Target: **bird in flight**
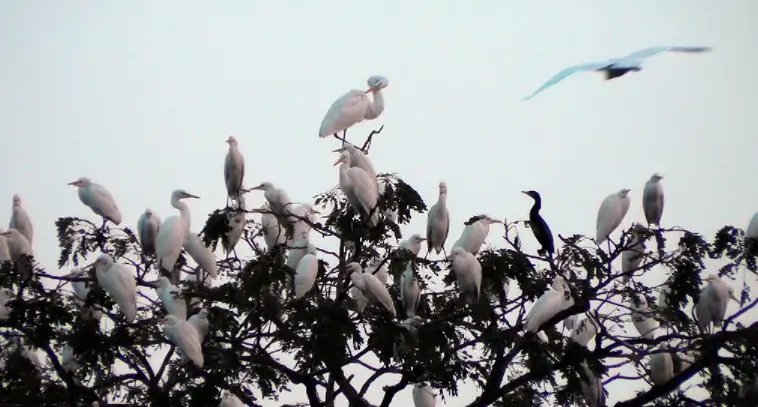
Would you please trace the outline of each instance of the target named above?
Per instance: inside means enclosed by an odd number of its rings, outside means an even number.
[[[666,52],[695,53],[701,53],[710,51],[712,47],[694,47],[672,46],[658,46],[643,49],[632,53],[620,58],[614,58],[607,60],[590,62],[573,66],[565,69],[559,72],[552,77],[531,95],[521,99],[525,101],[529,100],[542,91],[554,85],[573,74],[582,71],[593,71],[605,73],[605,79],[610,80],[623,76],[629,72],[642,70],[642,62],[647,58]]]

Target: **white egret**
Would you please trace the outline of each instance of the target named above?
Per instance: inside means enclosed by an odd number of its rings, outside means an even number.
[[[630,239],[626,246],[627,248],[622,252],[621,259],[622,283],[626,284],[627,283],[633,270],[636,270],[640,267],[645,256],[645,241],[642,235],[642,231],[637,224],[633,224],[629,232]]]
[[[144,212],[140,217],[137,224],[137,236],[142,247],[142,250],[145,255],[151,255],[155,254],[156,241],[161,225],[161,219],[154,211],[148,208]]]
[[[6,232],[2,229],[0,229],[0,262],[10,261],[12,260],[9,245],[8,247],[7,237],[2,233]]]
[[[168,338],[181,352],[184,356],[188,358],[199,368],[203,368],[204,360],[201,344],[197,330],[193,325],[186,321],[181,320],[173,315],[167,315],[162,321],[165,334]]]
[[[180,200],[188,198],[200,198],[181,189],[177,189],[171,193],[171,205],[180,211],[179,217],[175,215],[166,219],[161,226],[156,238],[155,250],[159,269],[164,269],[168,272],[173,274],[175,265],[181,253],[182,248],[188,235],[190,234],[191,218],[190,212],[188,206]],[[178,272],[173,282],[178,282]]]
[[[201,308],[199,312],[191,316],[187,321],[188,323],[194,327],[198,335],[199,342],[202,343],[207,334],[209,330],[208,312],[206,308]]]
[[[339,158],[334,164],[334,166],[341,164],[339,172],[339,180],[340,188],[348,200],[355,212],[364,214],[364,219],[370,215],[369,222],[370,226],[377,226],[379,219],[379,213],[376,207],[378,199],[378,191],[375,183],[367,172],[357,167],[349,168],[350,154],[347,150],[341,153]]]
[[[460,247],[469,252],[475,255],[480,251],[481,247],[488,236],[491,224],[498,223],[503,224],[502,221],[485,216],[485,217],[464,227],[461,236],[454,245],[454,247]]]
[[[436,407],[436,400],[432,388],[424,384],[420,383],[415,383],[412,390],[412,395],[415,407]]]
[[[365,273],[359,264],[355,262],[351,262],[346,267],[347,271],[350,275],[351,281],[361,292],[368,301],[383,306],[393,317],[397,316],[393,300],[386,286],[374,275]]]
[[[659,324],[652,316],[651,310],[647,305],[645,300],[634,293],[631,297],[631,317],[634,325],[641,337],[649,339],[654,339],[656,335]]]
[[[655,386],[664,384],[673,378],[674,374],[674,368],[672,356],[670,352],[668,350],[660,352],[657,352],[651,355],[650,360],[650,368],[651,380]],[[661,347],[662,351],[665,348]]]
[[[695,306],[695,314],[700,330],[704,332],[713,332],[709,329],[711,322],[715,328],[720,328],[725,317],[728,303],[731,298],[739,303],[734,293],[734,289],[715,274],[711,274],[704,279],[708,284],[701,290],[698,302]]]
[[[534,304],[524,320],[525,331],[536,333],[542,324],[549,320],[556,314],[562,310],[563,301],[565,300],[565,294],[566,284],[564,279],[560,276],[556,276],[553,281],[552,285]]]
[[[643,192],[643,209],[648,225],[649,226],[654,224],[660,227],[660,222],[664,207],[664,192],[660,180],[664,178],[657,173],[654,173],[645,185]]]
[[[218,276],[218,266],[216,262],[215,254],[202,242],[198,235],[191,231],[185,239],[183,246],[191,258],[210,275],[211,279],[216,279]],[[181,270],[175,270],[175,275],[178,276]],[[180,280],[180,276],[176,278],[177,283]]]
[[[627,196],[631,189],[622,189],[617,192],[608,195],[603,201],[598,211],[596,226],[596,242],[599,244],[603,243],[609,236],[622,222],[629,209],[631,199]]]
[[[242,401],[233,394],[227,391],[225,391],[223,395],[221,400],[220,407],[244,407]]]
[[[261,221],[262,232],[267,249],[270,251],[276,246],[285,244],[287,240],[285,230],[279,223],[276,217],[272,214],[267,202],[259,209],[254,209],[250,211],[256,213],[261,213],[262,216]]]
[[[563,324],[563,328],[571,332],[575,327],[577,322],[578,316],[575,314],[567,316],[562,322]],[[574,305],[574,301],[571,295],[567,285],[564,289],[564,299],[561,311],[569,308]]]
[[[106,188],[99,184],[92,182],[88,177],[81,177],[67,185],[78,186],[78,195],[82,203],[87,206],[96,214],[104,218],[103,226],[108,219],[116,225],[121,224],[122,216],[111,194]]]
[[[449,260],[452,260],[452,267],[456,277],[461,295],[468,304],[476,304],[479,300],[482,275],[482,267],[478,260],[474,255],[460,247],[454,247],[448,257]]]
[[[575,326],[570,335],[570,339],[582,346],[586,346],[595,336],[600,328],[599,324],[593,316],[587,314],[585,318],[578,322]]]
[[[564,69],[553,76],[532,94],[522,99],[525,101],[529,100],[541,92],[575,73],[585,71],[594,71],[604,73],[606,80],[611,80],[623,76],[629,72],[642,70],[642,62],[647,58],[664,52],[699,53],[710,51],[711,47],[668,46],[667,46],[655,46],[636,51],[623,57],[580,64]]]
[[[294,270],[296,269],[300,261],[305,255],[308,251],[310,244],[306,238],[302,240],[293,241],[292,246],[288,248],[288,253],[287,258],[286,265]]]
[[[268,203],[270,210],[276,217],[281,226],[286,226],[288,223],[288,219],[285,215],[292,209],[292,202],[287,192],[283,189],[277,188],[270,182],[264,182],[257,186],[243,191],[244,193],[256,190],[264,191],[264,197]]]
[[[445,250],[444,245],[449,233],[450,221],[450,217],[447,205],[447,196],[448,190],[445,182],[441,181],[438,186],[439,195],[438,200],[429,210],[427,218],[426,232],[427,250],[427,256],[433,249],[437,254]]]
[[[417,256],[421,249],[421,243],[427,239],[420,236],[420,234],[412,234],[409,238],[404,240],[400,242],[399,247],[407,250],[411,252],[415,256]]]
[[[225,159],[224,170],[224,176],[228,197],[236,201],[240,198],[241,195],[245,172],[245,166],[244,157],[238,147],[237,139],[231,134],[225,142],[229,145],[229,149]],[[229,202],[227,198],[227,207]]]
[[[411,262],[408,262],[407,266],[400,279],[400,293],[402,305],[406,313],[406,318],[415,317],[421,297],[421,292],[419,283],[414,274]]]
[[[77,303],[81,309],[83,319],[87,319],[100,320],[102,316],[102,312],[98,310],[93,306],[87,306],[86,302],[90,289],[90,282],[86,281],[72,281],[71,283]],[[85,277],[85,270],[78,267],[74,267],[69,274],[69,277],[74,278],[81,278]]]
[[[10,229],[0,233],[5,239],[5,242],[8,248],[8,253],[11,260],[16,263],[19,274],[24,278],[30,277],[32,272],[32,265],[25,260],[27,256],[33,256],[31,245],[24,235],[15,229]]]
[[[365,91],[355,89],[348,92],[336,100],[331,106],[327,112],[323,120],[319,130],[319,137],[324,138],[334,135],[333,136],[345,142],[346,129],[365,120],[372,120],[376,118],[383,112],[384,106],[384,101],[381,89],[388,87],[388,80],[381,76],[375,75],[368,78],[367,83],[369,89]],[[373,92],[373,101],[369,101],[368,94]],[[343,132],[342,138],[338,137],[338,132]]]
[[[287,212],[292,216],[289,216],[289,223],[292,228],[293,239],[308,239],[312,227],[306,220],[312,223],[316,222],[316,216],[322,213],[314,208],[312,204],[308,203],[304,203],[294,207]]]
[[[94,263],[96,276],[98,284],[106,291],[119,307],[120,310],[124,315],[128,323],[133,323],[137,315],[137,286],[136,281],[131,271],[124,265],[114,262],[113,258],[108,254],[103,254]]]
[[[349,291],[354,303],[356,311],[360,314],[368,304],[368,299],[364,296],[362,292],[357,286],[353,286]]]
[[[0,288],[0,321],[8,318],[10,314],[10,310],[8,306],[7,306],[10,301],[12,297],[12,292],[7,288]]]
[[[31,245],[33,241],[33,227],[30,216],[28,214],[21,204],[21,199],[20,195],[16,194],[13,196],[12,207],[12,213],[9,225],[9,229],[16,229],[23,235],[24,235]]]
[[[182,320],[186,319],[187,310],[187,306],[180,289],[169,281],[168,278],[162,276],[156,281],[158,297],[161,301],[167,313],[173,315]]]
[[[755,254],[758,247],[758,212],[756,212],[751,219],[745,231],[745,240],[744,245],[746,253],[751,250]]]
[[[603,400],[604,396],[602,383],[594,373],[589,368],[586,361],[582,361],[581,366],[584,377],[580,374],[580,384],[583,396],[588,406],[589,407],[599,407],[603,405]]]
[[[375,275],[382,283],[382,284],[386,285],[388,280],[388,272],[386,264],[382,264],[377,270],[377,268],[381,263],[382,261],[380,257],[374,255],[368,263],[367,267],[366,272]]]
[[[316,247],[308,243],[307,252],[299,261],[295,270],[294,283],[295,298],[301,298],[312,289],[318,274],[318,268],[319,264]]]
[[[356,167],[365,171],[371,178],[378,187],[377,173],[370,158],[359,148],[350,143],[347,143],[342,147],[331,152],[341,153],[344,151],[348,151],[350,155],[350,160],[348,164],[351,168]],[[380,193],[384,191],[380,191]]]
[[[246,224],[246,205],[244,195],[239,195],[238,200],[238,206],[236,207],[240,210],[230,217],[229,224],[230,228],[226,233],[226,242],[224,245],[224,250],[227,255],[234,250],[244,231]]]

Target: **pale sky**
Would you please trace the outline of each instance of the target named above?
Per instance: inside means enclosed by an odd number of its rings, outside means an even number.
[[[689,0],[617,2],[583,1],[385,1],[381,3],[337,0],[276,2],[270,1],[34,1],[0,1],[0,132],[4,157],[0,160],[2,215],[9,219],[12,194],[20,193],[35,225],[35,256],[43,265],[54,269],[58,253],[54,222],[60,216],[94,217],[67,183],[83,175],[106,186],[117,200],[126,224],[132,227],[147,206],[165,218],[176,211],[169,204],[170,191],[180,187],[203,198],[190,203],[195,231],[199,231],[208,213],[226,202],[222,168],[228,135],[234,133],[246,158],[246,185],[269,181],[286,189],[295,201],[305,201],[337,184],[335,139],[319,139],[316,132],[330,104],[349,89],[364,88],[367,77],[377,73],[388,77],[385,113],[348,131],[348,139],[362,141],[371,129],[386,125],[372,146],[371,157],[378,172],[396,172],[433,204],[440,180],[447,182],[452,222],[448,249],[470,216],[484,212],[496,218],[524,219],[532,202],[518,191],[536,188],[544,199],[543,214],[555,234],[594,234],[596,214],[603,197],[621,188],[631,188],[632,206],[622,226],[642,219],[641,188],[653,172],[661,172],[667,197],[663,225],[680,225],[712,236],[724,223],[744,228],[758,206],[758,190],[750,187],[758,170],[754,104],[758,85],[753,79],[758,50],[758,35],[754,28],[758,2]],[[651,45],[701,45],[715,47],[709,55],[659,55],[646,61],[643,71],[607,83],[593,72],[575,75],[525,103],[520,101],[557,71],[574,63],[619,56]],[[463,406],[477,395],[470,385],[444,405]],[[424,232],[425,214],[403,230],[406,235]],[[398,396],[395,405],[411,404],[410,388]],[[280,402],[303,401],[300,388]],[[248,196],[251,207],[262,204],[262,194]],[[376,403],[382,395],[380,384],[369,399]]]

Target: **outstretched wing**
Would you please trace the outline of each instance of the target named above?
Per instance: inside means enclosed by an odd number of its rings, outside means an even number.
[[[698,47],[676,46],[658,46],[654,47],[649,47],[632,53],[622,58],[624,60],[638,60],[648,58],[664,52],[696,53],[701,53],[710,51],[713,47]]]
[[[610,62],[606,61],[597,61],[573,66],[565,69],[559,72],[552,77],[531,95],[521,99],[525,101],[529,100],[542,91],[554,85],[573,74],[582,71],[593,71],[604,68],[610,65]]]

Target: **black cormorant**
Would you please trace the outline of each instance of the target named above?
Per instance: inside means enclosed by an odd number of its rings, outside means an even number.
[[[541,208],[541,197],[538,192],[532,190],[521,192],[534,199],[534,204],[530,210],[529,217],[530,226],[535,237],[542,247],[540,251],[545,251],[551,255],[555,252],[553,236],[551,231],[548,225],[539,212]]]

